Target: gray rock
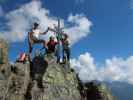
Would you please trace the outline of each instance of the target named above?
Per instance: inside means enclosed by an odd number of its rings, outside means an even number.
[[[12,67],[8,65],[5,65],[5,73],[9,72],[8,73],[8,75],[4,74],[2,75],[6,76],[6,78],[2,80],[0,80],[0,98],[1,98],[0,100],[24,100],[24,94],[26,93],[28,84],[29,84],[30,79],[29,75],[30,71],[29,68],[29,64],[16,63],[15,66],[17,70],[17,73],[14,73],[10,71],[12,70],[8,70]]]
[[[39,57],[35,58],[31,64],[27,63],[27,64],[20,63],[16,63],[13,65],[6,64],[1,67],[2,69],[1,68],[0,79],[1,77],[0,84],[0,100],[91,100],[89,99],[81,99],[81,98],[83,95],[80,88],[79,90],[79,87],[80,85],[75,73],[71,71],[69,63],[63,64],[57,64],[56,61],[55,57],[52,56],[54,55],[46,55],[48,56],[43,57]],[[103,100],[115,100],[113,99],[112,99],[111,94],[104,86],[99,86],[99,90],[101,90],[101,93],[106,99],[101,99]],[[44,58],[47,60],[48,61],[44,61]],[[105,97],[109,97],[109,99],[108,99]],[[84,91],[85,87],[82,91]],[[4,74],[3,72],[4,69]],[[106,90],[108,91],[103,91]],[[88,93],[90,92],[85,92]],[[98,100],[100,99],[95,99]]]

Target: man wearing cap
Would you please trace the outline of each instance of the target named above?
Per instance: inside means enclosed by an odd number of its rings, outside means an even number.
[[[48,32],[48,28],[46,31],[42,33],[40,31],[38,27],[39,27],[39,24],[35,22],[33,25],[33,27],[31,31],[31,32],[28,33],[28,38],[29,42],[28,40],[29,44],[29,53],[31,53],[33,48],[33,44],[40,43],[44,44],[42,45],[47,48],[47,46],[45,40],[38,38],[41,36],[39,35],[46,34]]]

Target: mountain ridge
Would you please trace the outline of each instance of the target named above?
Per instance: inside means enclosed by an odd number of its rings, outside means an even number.
[[[70,63],[68,62],[60,64],[57,63],[54,54],[39,54],[41,55],[37,55],[31,60],[30,61],[28,57],[25,62],[15,62],[11,65],[7,60],[7,62],[0,65],[0,100],[91,100],[115,100],[111,93],[106,87],[107,86],[100,84],[102,85],[95,84],[95,82],[82,83],[78,77],[78,76],[70,66]]]

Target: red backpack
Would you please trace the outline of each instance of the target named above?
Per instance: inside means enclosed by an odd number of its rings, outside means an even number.
[[[18,62],[24,62],[26,58],[26,53],[21,53],[18,60],[20,61]]]

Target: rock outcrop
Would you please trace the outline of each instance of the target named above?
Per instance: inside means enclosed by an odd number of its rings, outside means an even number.
[[[48,63],[42,60],[43,58],[38,57],[34,59],[31,65],[29,64],[31,63],[22,64],[24,63],[16,63],[12,65],[3,65],[4,70],[3,68],[1,71],[0,78],[1,78],[0,85],[0,100],[80,100],[81,96],[80,97],[80,93],[77,88],[78,87],[78,83],[75,75],[71,70],[69,64],[63,64],[61,65],[56,63],[56,62],[55,58],[50,58],[49,56],[47,57]],[[31,68],[32,69],[30,73],[30,66]],[[8,75],[5,74],[8,73]]]
[[[6,42],[4,40],[0,39],[0,67],[1,65],[1,64],[5,64],[8,63],[8,46]]]
[[[106,86],[104,83],[101,83],[94,81],[90,82],[89,82],[82,85],[81,92],[83,100],[117,100],[113,97],[115,96],[112,96],[111,92]]]
[[[38,66],[38,62],[37,61],[34,65],[33,63],[33,68],[40,68],[40,70],[35,69],[36,72],[34,72],[35,74],[34,79],[38,81],[34,81],[34,85],[31,90],[32,99],[35,100],[80,100],[81,96],[80,97],[80,93],[77,88],[78,87],[78,83],[75,75],[71,70],[69,64],[63,64],[61,65],[56,63],[56,61],[54,57],[50,57],[49,54],[46,58],[48,62],[48,64],[44,63],[44,67]],[[37,87],[39,87],[43,88],[43,90],[41,89],[37,89]],[[39,83],[43,82],[42,83],[42,84]],[[39,63],[41,63],[40,61]]]
[[[29,68],[29,64],[14,63],[16,64],[12,65],[7,64],[2,66],[2,68],[0,76],[1,80],[0,81],[0,100],[24,100],[25,94],[27,90],[27,87],[30,81]]]
[[[78,79],[74,71],[72,69],[71,71],[70,65],[69,63],[63,64],[57,64],[56,61],[55,57],[52,55],[46,55],[44,61],[44,57],[38,56],[34,58],[32,62],[26,62],[25,64],[21,63],[16,63],[12,65],[8,64],[2,65],[2,69],[0,71],[0,100],[115,100],[112,98],[108,96],[112,96],[111,95],[106,88],[99,85],[98,86],[99,90],[98,91],[94,91],[98,89],[93,88],[93,85],[91,84],[86,84],[85,86],[82,86]],[[93,99],[92,96],[94,96],[95,98],[97,92],[101,93],[105,99]],[[100,92],[103,91],[105,92]],[[105,98],[108,97],[110,98]]]

